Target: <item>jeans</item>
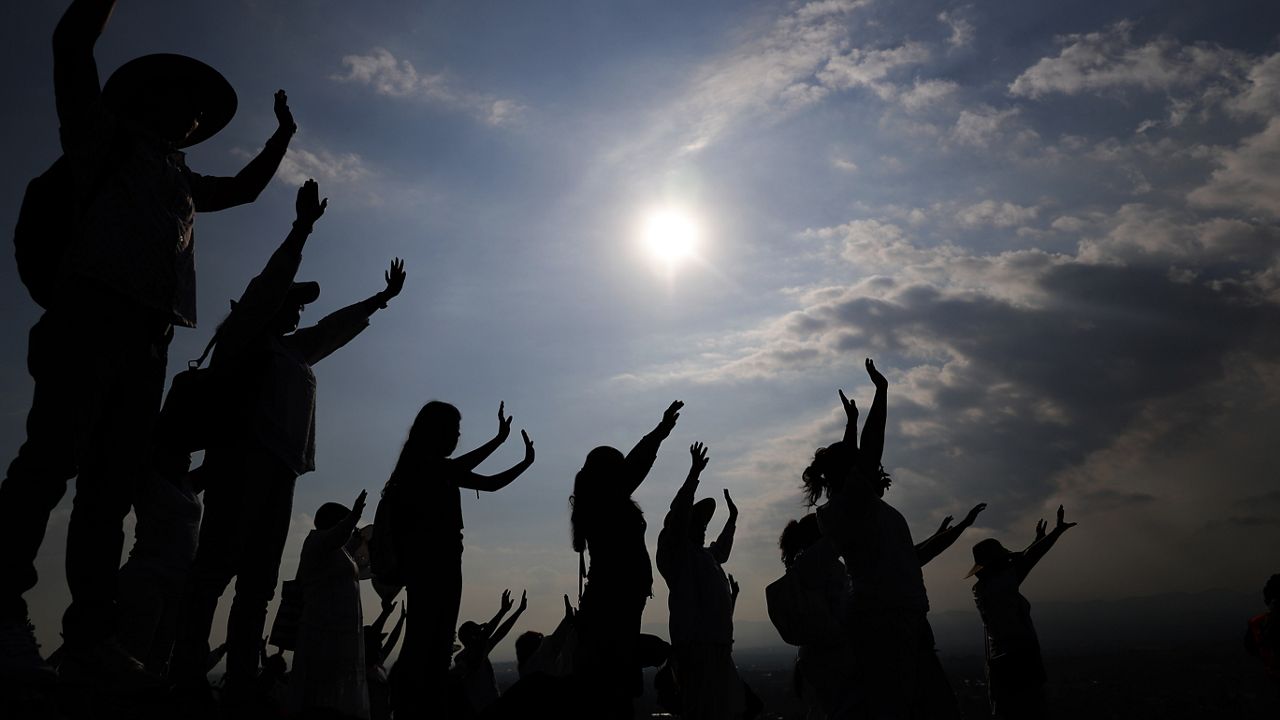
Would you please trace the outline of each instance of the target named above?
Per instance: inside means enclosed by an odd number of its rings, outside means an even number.
[[[34,561],[45,536],[51,512],[66,493],[68,480],[77,477],[75,497],[67,531],[66,570],[72,601],[63,618],[63,637],[68,646],[96,642],[116,634],[117,573],[124,539],[123,520],[129,511],[136,481],[144,476],[154,426],[164,389],[167,352],[173,329],[167,322],[103,297],[70,310],[49,309],[30,331],[27,366],[36,383],[27,422],[27,437],[0,488],[0,524],[11,542],[0,558],[0,621],[23,621],[28,613],[22,595],[38,583]]]
[[[183,602],[178,641],[174,651],[170,676],[176,683],[188,685],[204,683],[212,621],[219,600],[232,578],[236,578],[235,595],[227,622],[227,681],[250,682],[257,676],[259,651],[269,604],[274,595],[291,516],[296,474],[272,453],[262,447],[244,447],[211,449],[205,456],[207,486],[198,548],[189,575]]]
[[[396,717],[417,718],[433,716],[444,702],[462,591],[461,555],[446,554],[442,557],[433,559],[421,568],[415,568],[406,583],[407,609],[411,616],[407,621],[401,653],[391,672],[390,682]]]

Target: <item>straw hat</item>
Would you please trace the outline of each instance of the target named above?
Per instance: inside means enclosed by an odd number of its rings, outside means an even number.
[[[196,104],[200,115],[199,126],[178,146],[189,147],[208,139],[225,127],[235,114],[238,102],[234,89],[220,73],[205,63],[183,55],[162,53],[142,56],[129,61],[117,69],[107,81],[102,91],[103,103],[115,111],[126,116],[134,109],[154,104],[146,102],[149,96],[160,95],[163,89],[184,88]]]

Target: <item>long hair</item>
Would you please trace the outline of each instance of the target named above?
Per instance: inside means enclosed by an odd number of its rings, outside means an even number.
[[[817,543],[823,537],[815,514],[811,513],[798,520],[790,520],[785,527],[779,538],[779,546],[782,561],[788,570],[800,553]]]
[[[844,475],[855,459],[851,455],[856,451],[848,446],[842,440],[830,445],[816,450],[812,462],[802,473],[802,486],[807,506],[816,506],[824,496],[830,497],[832,489],[843,483]]]
[[[433,400],[425,404],[418,413],[411,427],[394,469],[384,488],[384,492],[401,478],[415,474],[423,468],[430,457],[431,448],[439,444],[442,434],[453,429],[461,420],[460,412],[456,407],[446,402]]]
[[[619,493],[617,476],[628,470],[625,457],[619,450],[608,446],[599,446],[588,454],[583,466],[575,476],[573,493],[569,499],[572,546],[576,552],[584,552],[595,529],[603,522],[609,522],[611,518],[601,516],[606,513]],[[637,514],[642,514],[637,503],[629,501]]]

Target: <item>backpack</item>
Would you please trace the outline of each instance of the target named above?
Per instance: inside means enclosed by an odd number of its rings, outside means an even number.
[[[766,600],[768,616],[784,642],[796,646],[828,643],[841,637],[842,633],[841,624],[824,598],[805,585],[799,573],[789,569],[783,576],[766,586]]]
[[[207,449],[225,421],[224,409],[228,399],[225,395],[220,371],[201,367],[218,340],[216,331],[200,357],[188,362],[188,368],[173,377],[160,411],[156,439],[158,448],[168,455],[189,455],[194,452]]]
[[[396,588],[403,586],[403,579],[397,550],[395,546],[392,516],[394,512],[396,489],[395,484],[390,484],[384,489],[376,507],[372,535],[369,539],[369,553],[371,570],[376,584]]]

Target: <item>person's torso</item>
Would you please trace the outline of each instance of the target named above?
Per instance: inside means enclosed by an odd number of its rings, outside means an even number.
[[[733,600],[727,577],[722,567],[707,548],[694,546],[690,542],[677,561],[678,579],[669,582],[670,635],[673,645],[705,644],[730,645],[733,640]]]

